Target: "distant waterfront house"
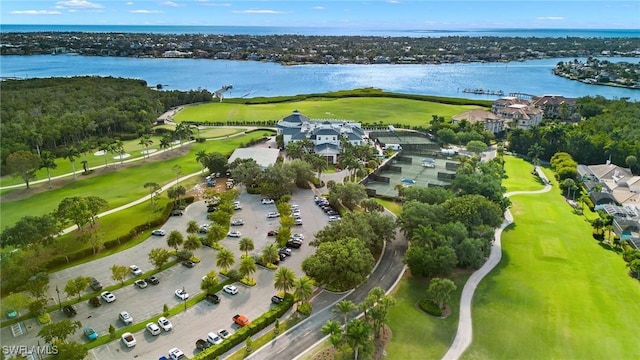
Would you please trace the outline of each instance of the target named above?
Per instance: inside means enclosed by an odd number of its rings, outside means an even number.
[[[325,119],[317,120],[312,120],[301,113],[297,109],[288,116],[279,121],[276,126],[278,135],[282,135],[283,139],[283,143],[285,147],[291,142],[300,141],[304,139],[308,139],[315,145],[314,152],[324,157],[330,162],[335,164],[339,155],[342,151],[342,142],[345,140],[354,145],[362,145],[366,144],[366,135],[360,124],[355,122],[340,120],[329,120]]]
[[[561,119],[566,116],[573,114],[576,108],[576,98],[566,98],[560,95],[542,95],[542,96],[535,98],[532,103],[533,106],[543,111],[544,117],[552,119]]]
[[[459,124],[461,120],[466,120],[468,123],[473,124],[479,123],[483,125],[486,130],[494,134],[497,134],[505,130],[505,123],[507,120],[498,116],[492,112],[478,109],[476,109],[452,116],[452,124]]]
[[[543,114],[542,110],[533,107],[529,105],[519,104],[514,104],[500,109],[495,113],[500,117],[506,119],[511,127],[519,128],[525,130],[538,125],[542,122]]]

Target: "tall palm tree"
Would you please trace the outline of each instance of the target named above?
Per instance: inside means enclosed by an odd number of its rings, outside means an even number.
[[[167,238],[167,244],[169,247],[173,247],[176,251],[178,250],[178,246],[182,245],[184,241],[184,237],[183,236],[179,231],[175,230],[174,230],[169,233],[169,234]]]
[[[79,151],[73,146],[69,146],[71,147],[66,148],[64,154],[64,158],[68,159],[70,162],[72,166],[73,178],[76,179],[75,163],[75,159],[80,155]]]
[[[241,260],[238,271],[245,278],[249,280],[253,280],[250,275],[254,274],[257,270],[257,269],[254,258],[252,257],[247,256]]]
[[[145,148],[145,158],[149,158],[150,154],[149,153],[148,147],[152,144],[153,144],[153,141],[150,134],[144,134],[141,138],[139,142],[139,144],[144,146]]]
[[[358,358],[359,349],[367,345],[371,340],[371,329],[369,324],[365,321],[361,319],[352,319],[347,329],[345,329],[345,334],[347,341],[354,351],[354,359],[357,360]]]
[[[296,276],[295,272],[291,269],[286,267],[279,267],[274,276],[274,286],[276,290],[286,293],[290,292],[294,288],[294,284],[296,280]]]
[[[240,251],[244,251],[245,253],[245,257],[248,257],[248,252],[254,250],[254,243],[252,239],[247,237],[244,237],[240,239],[239,243],[239,247]]]
[[[539,159],[542,154],[543,154],[545,149],[540,145],[536,142],[528,149],[527,156],[531,157],[535,167],[539,165]]]
[[[168,134],[167,134],[161,138],[159,145],[162,150],[166,150],[171,148],[171,136]]]
[[[357,307],[352,301],[348,300],[342,300],[335,305],[333,311],[334,313],[338,313],[342,315],[343,317],[343,322],[346,326],[348,319],[348,315],[353,311],[357,310]]]
[[[279,258],[278,248],[275,244],[271,244],[263,248],[262,255],[262,261],[268,264],[272,264],[276,262]]]
[[[342,340],[342,328],[341,324],[337,321],[333,320],[328,320],[325,324],[321,329],[322,333],[330,336],[330,342],[336,351]]]
[[[208,155],[206,151],[204,150],[202,150],[196,153],[196,161],[201,164],[201,171],[204,176],[204,173],[205,163],[208,157]]]
[[[154,182],[148,182],[144,184],[144,188],[145,188],[149,189],[150,201],[150,206],[153,207],[154,203],[154,195],[155,195],[157,191],[161,189],[160,185]]]
[[[191,126],[187,124],[183,123],[181,123],[176,126],[175,132],[174,130],[175,135],[180,140],[180,144],[182,147],[183,143],[183,139],[186,137],[187,139],[191,136],[193,132]]]
[[[224,248],[220,250],[219,250],[216,256],[216,266],[217,266],[225,272],[235,264],[235,257],[233,253],[229,250],[225,248]]]
[[[109,166],[108,165],[108,156],[107,158],[108,153],[112,152],[113,150],[113,145],[104,143],[105,144],[100,145],[99,150],[103,153],[105,161],[105,167]]]
[[[116,152],[119,156],[121,165],[123,164],[124,154],[125,153],[124,144],[121,140],[116,140],[113,145],[114,147],[114,152]]]
[[[306,276],[301,277],[296,279],[293,284],[294,288],[294,292],[293,293],[295,302],[305,302],[310,299],[313,293],[313,284],[312,279]]]
[[[50,170],[52,169],[56,169],[57,165],[55,161],[55,156],[50,152],[45,150],[43,151],[42,151],[40,155],[41,159],[41,168],[46,168],[49,186],[49,189],[53,188],[52,187],[52,183],[50,174]]]

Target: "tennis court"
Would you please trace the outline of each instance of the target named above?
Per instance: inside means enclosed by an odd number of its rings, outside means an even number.
[[[456,163],[451,160],[435,158],[430,158],[420,155],[402,154],[397,160],[392,160],[390,169],[376,174],[380,177],[389,179],[388,184],[383,178],[377,181],[371,178],[365,186],[369,189],[375,190],[378,195],[397,196],[398,192],[395,188],[399,183],[406,187],[411,186],[415,186],[428,187],[430,184],[444,186],[451,184],[451,180],[443,178],[456,173],[451,164],[449,169],[446,168],[446,163]],[[403,161],[406,159],[411,161]]]

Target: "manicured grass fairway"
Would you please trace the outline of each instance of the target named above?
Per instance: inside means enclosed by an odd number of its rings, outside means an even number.
[[[175,121],[194,121],[198,122],[233,121],[237,122],[279,120],[291,114],[293,110],[298,110],[308,117],[316,119],[343,119],[366,123],[402,124],[409,126],[428,126],[433,114],[449,118],[453,115],[472,109],[477,109],[482,107],[452,105],[423,101],[392,98],[373,97],[369,98],[347,98],[335,99],[321,98],[296,102],[251,105],[214,102],[186,107],[173,117]]]
[[[406,276],[401,280],[397,288],[392,294],[398,303],[389,310],[387,319],[393,335],[391,341],[386,347],[387,359],[391,360],[424,359],[439,359],[445,354],[455,336],[459,314],[459,301],[463,286],[469,276],[467,273],[452,275],[451,279],[457,284],[457,289],[448,303],[452,310],[452,314],[445,320],[428,315],[417,308],[417,302],[426,297],[426,290],[428,286],[428,280],[413,278]]]
[[[556,182],[550,193],[535,195],[519,195],[512,197],[515,224],[503,233],[503,258],[500,264],[480,285],[475,295],[473,307],[474,335],[473,343],[463,358],[468,359],[637,359],[639,352],[637,333],[640,322],[639,302],[640,298],[640,283],[627,276],[627,269],[620,255],[605,250],[591,237],[592,229],[582,216],[575,215],[562,198]],[[524,166],[521,174],[509,173],[510,178],[527,177],[531,170]],[[551,179],[553,174],[546,172]]]
[[[180,165],[183,175],[189,174],[199,171],[202,167],[195,161],[195,154],[202,149],[211,152],[217,151],[225,154],[233,151],[241,143],[245,143],[252,139],[260,138],[265,134],[273,134],[269,132],[255,132],[242,136],[235,137],[218,141],[208,141],[204,143],[192,144],[188,155],[167,160],[160,163],[139,163],[141,164],[122,171],[116,170],[110,173],[84,179],[80,175],[76,181],[62,188],[50,190],[19,201],[3,202],[0,208],[0,216],[3,228],[14,225],[17,220],[26,215],[37,216],[54,210],[63,198],[73,196],[100,196],[109,202],[109,208],[114,208],[138,199],[148,194],[148,190],[143,187],[146,182],[152,181],[163,185],[175,179],[176,175],[172,170],[173,165]],[[36,186],[48,186],[45,182]]]
[[[520,191],[525,191],[538,190],[543,188],[544,184],[540,181],[538,177],[532,174],[533,168],[533,164],[524,160],[524,159],[512,156],[504,156],[505,166],[505,171],[507,178],[503,180],[502,184],[507,190],[507,192]],[[552,178],[553,174],[549,173],[548,177]]]

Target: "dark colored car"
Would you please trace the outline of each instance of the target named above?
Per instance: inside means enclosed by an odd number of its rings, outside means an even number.
[[[293,239],[289,239],[291,240],[287,241],[286,246],[288,248],[293,248],[297,249],[301,247],[302,246],[302,242],[298,240]]]
[[[89,299],[89,304],[93,306],[94,307],[98,307],[102,305],[99,297],[93,297]]]
[[[284,300],[285,299],[276,295],[274,295],[273,297],[272,295],[271,302],[274,304],[279,304],[283,302]]]
[[[63,307],[63,311],[68,317],[72,317],[76,315],[77,313],[76,307],[72,305],[68,305]]]
[[[181,216],[183,215],[183,211],[181,210],[172,210],[171,212],[171,216]]]
[[[268,231],[267,236],[274,236],[278,235],[278,231],[274,230],[270,230],[272,231]]]
[[[279,254],[282,255],[287,256],[291,256],[291,249],[290,249],[286,247],[284,248],[279,249]]]
[[[103,287],[101,283],[95,278],[92,278],[90,283],[90,287],[95,291],[99,291],[103,289]]]
[[[196,348],[202,351],[208,348],[212,345],[211,343],[207,341],[202,339],[198,339],[196,342]]]
[[[152,276],[143,280],[149,284],[155,285],[159,284],[159,280],[156,276]]]
[[[183,260],[182,265],[189,268],[193,268],[195,265],[196,264],[192,261],[184,261]]]
[[[218,304],[220,301],[220,299],[218,295],[214,294],[207,294],[205,297],[206,300],[214,304]]]

